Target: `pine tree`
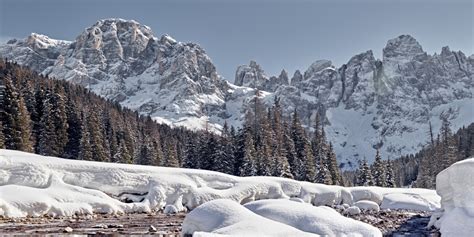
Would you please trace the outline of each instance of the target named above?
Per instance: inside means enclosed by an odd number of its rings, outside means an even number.
[[[330,185],[332,185],[332,179],[331,174],[328,168],[327,163],[325,159],[325,156],[320,156],[319,159],[320,159],[318,162],[318,170],[316,178],[316,182],[319,183]]]
[[[385,171],[386,176],[385,177],[386,183],[386,187],[390,187],[391,188],[396,187],[394,177],[392,163],[389,158],[386,163],[386,169],[385,167],[386,173]]]
[[[446,168],[450,166],[452,164],[457,161],[457,157],[456,154],[458,153],[457,148],[456,141],[452,135],[451,129],[450,128],[450,124],[447,118],[443,118],[442,123],[441,130],[442,148],[441,146],[442,151],[441,170]]]
[[[85,115],[83,113],[83,122],[81,131],[82,131],[81,135],[80,146],[78,157],[78,159],[83,160],[93,160],[92,148],[91,143],[91,137],[89,132],[88,123],[89,118]]]
[[[146,135],[142,142],[139,151],[138,156],[136,160],[137,163],[143,165],[158,165],[155,159],[157,155],[156,152],[155,148],[152,143],[151,138],[147,136]]]
[[[274,160],[272,170],[273,176],[289,178],[293,178],[290,167],[287,157],[287,152],[284,145],[284,141],[285,131],[283,127],[282,120],[282,115],[281,108],[278,97],[275,97],[273,106],[270,117],[272,130],[274,135],[272,142],[272,156]]]
[[[385,187],[386,185],[386,177],[385,168],[382,160],[380,154],[379,149],[377,149],[374,163],[373,163],[371,171],[373,179],[373,184],[376,186]]]
[[[332,143],[329,143],[329,147],[327,156],[328,166],[329,171],[331,175],[333,185],[343,185],[343,182],[342,177],[340,173],[339,167],[337,163],[337,160],[336,155],[333,148]]]
[[[79,115],[77,111],[78,110],[77,106],[71,97],[67,99],[66,106],[67,128],[67,132],[66,132],[68,136],[67,141],[65,148],[65,157],[72,159],[77,159],[79,155],[80,144],[82,131],[82,123],[80,119]]]
[[[229,130],[227,123],[225,121],[223,128],[222,134],[220,138],[217,142],[217,148],[216,148],[213,160],[214,160],[214,166],[213,170],[229,174],[233,174],[234,170],[234,155],[233,157],[234,151],[232,145],[232,136]]]
[[[110,157],[110,154],[107,154],[106,148],[104,146],[105,136],[104,138],[103,127],[101,121],[99,117],[98,111],[101,111],[101,109],[96,107],[89,111],[89,116],[87,122],[87,126],[90,138],[90,145],[93,151],[92,156],[94,161],[108,161]]]
[[[291,136],[291,132],[290,127],[287,122],[283,122],[283,127],[284,131],[283,136],[283,148],[285,151],[285,157],[288,162],[291,174],[293,178],[296,176],[296,153],[294,144],[293,140]]]
[[[119,140],[118,150],[114,155],[113,159],[115,162],[131,164],[133,163],[132,157],[129,151],[128,150],[127,145],[126,145],[124,140]]]
[[[25,151],[29,152],[33,151],[33,148],[30,123],[30,117],[23,99],[13,84],[11,79],[8,75],[3,78],[5,88],[4,92],[3,111],[3,132],[5,139],[5,145],[7,149],[12,149]]]
[[[251,134],[247,131],[245,135],[244,133],[245,140],[244,147],[243,146],[244,151],[242,163],[240,166],[239,172],[240,176],[253,176],[257,175],[257,167],[255,158],[256,156],[256,152],[253,139]]]
[[[0,149],[5,149],[4,137],[3,132],[3,125],[0,119]]]
[[[295,159],[295,178],[298,180],[308,181],[313,182],[315,179],[315,165],[310,145],[303,128],[301,125],[296,109],[293,115],[292,122],[291,133],[294,144],[296,156]]]
[[[176,144],[177,143],[173,141],[169,141],[167,145],[167,150],[165,158],[165,162],[164,165],[168,167],[179,167],[179,163],[177,155]]]
[[[357,185],[360,186],[371,186],[373,185],[373,181],[370,169],[366,159],[364,159],[359,171],[357,179]]]
[[[43,155],[60,156],[64,156],[64,150],[68,140],[68,135],[67,131],[68,125],[67,120],[65,103],[63,97],[64,92],[61,87],[57,86],[54,90],[49,89],[43,102],[43,110],[42,116],[40,119],[40,128],[39,126],[40,133],[38,138],[38,152]]]
[[[20,132],[19,136],[18,145],[19,150],[25,151],[28,152],[32,152],[34,151],[31,132],[31,126],[29,114],[27,110],[26,106],[22,97],[20,97],[19,100],[19,111],[17,123],[18,127],[16,130]]]
[[[198,161],[199,158],[197,154],[198,154],[198,148],[196,144],[198,139],[199,139],[199,136],[195,137],[197,138],[192,139],[188,139],[185,146],[186,152],[185,151],[185,156],[183,162],[183,167],[186,168],[199,168]]]
[[[272,156],[272,147],[273,135],[268,121],[268,117],[266,118],[262,118],[260,127],[261,131],[259,133],[259,141],[256,145],[257,149],[257,170],[258,170],[257,174],[263,176],[271,176],[273,170],[274,160]]]

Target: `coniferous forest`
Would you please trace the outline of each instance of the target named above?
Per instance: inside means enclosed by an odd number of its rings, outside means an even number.
[[[378,151],[374,163],[369,165],[365,159],[358,170],[341,174],[332,145],[326,138],[323,122],[317,115],[311,133],[303,127],[296,111],[290,115],[283,114],[279,99],[275,99],[270,109],[264,105],[257,93],[250,103],[243,126],[237,129],[224,124],[221,135],[206,131],[191,131],[184,128],[174,128],[154,122],[150,117],[141,115],[114,102],[106,100],[90,92],[86,88],[65,81],[48,78],[16,64],[1,60],[0,65],[1,90],[0,137],[0,148],[20,150],[44,155],[83,160],[204,169],[217,171],[240,176],[278,176],[319,183],[350,186],[354,185],[369,186],[373,185],[386,187],[407,186],[414,184],[418,187],[434,188],[436,174],[454,162],[474,155],[474,125],[459,130],[456,134],[452,134],[448,121],[444,120],[440,133],[436,138],[430,128],[430,142],[425,149],[414,155],[405,156],[395,160],[383,160]]]
[[[84,160],[205,169],[243,176],[276,176],[329,184],[344,185],[332,146],[326,139],[323,125],[318,118],[314,124],[314,132],[310,137],[302,126],[296,112],[289,116],[283,116],[278,99],[268,110],[256,95],[250,105],[252,110],[247,113],[244,125],[239,129],[225,125],[220,135],[206,131],[193,132],[183,128],[173,128],[155,123],[149,116],[142,116],[111,101],[107,101],[84,88],[65,81],[47,78],[19,65],[5,61],[0,61],[0,76],[4,85],[1,117],[0,148],[19,150],[50,156]]]

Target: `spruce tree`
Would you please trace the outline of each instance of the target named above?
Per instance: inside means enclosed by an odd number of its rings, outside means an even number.
[[[82,122],[83,121],[81,132],[82,131],[81,135],[80,146],[79,150],[78,159],[83,160],[93,160],[93,154],[91,142],[91,137],[89,131],[88,122],[89,118],[85,115],[83,113],[82,118]]]
[[[64,153],[65,153],[64,157],[72,159],[77,159],[79,155],[80,144],[82,131],[82,122],[78,113],[78,108],[75,101],[71,98],[68,98],[66,105],[67,127],[67,132],[66,132],[68,136],[66,145]]]
[[[284,133],[283,134],[283,148],[285,151],[285,157],[288,162],[291,175],[294,179],[296,176],[296,155],[295,146],[291,135],[291,131],[290,127],[286,121],[283,124]]]
[[[294,115],[293,113],[291,132],[296,154],[295,161],[295,178],[298,180],[308,181],[313,182],[315,179],[315,165],[310,145],[303,128],[301,124],[297,113],[295,109]]]
[[[373,163],[371,171],[373,179],[373,184],[376,186],[385,187],[386,185],[386,177],[385,168],[382,160],[380,154],[379,149],[377,149],[374,163]]]
[[[229,174],[233,174],[234,170],[234,155],[233,157],[234,151],[232,145],[232,136],[230,133],[227,123],[225,121],[223,128],[222,133],[219,140],[217,140],[217,147],[215,151],[213,159],[214,161],[214,166],[213,170]]]
[[[113,160],[116,162],[123,163],[132,164],[133,162],[132,156],[128,150],[127,145],[126,145],[124,140],[119,140],[118,150],[114,155]]]
[[[388,187],[392,188],[396,187],[394,177],[392,163],[390,159],[388,159],[386,163],[386,173],[385,171],[386,177],[386,187]]]
[[[450,128],[450,124],[447,118],[443,118],[442,122],[441,131],[440,130],[442,143],[441,150],[441,155],[442,153],[441,160],[441,165],[442,169],[441,170],[446,168],[450,166],[452,164],[457,161],[457,157],[456,154],[458,153],[457,148],[456,141],[453,136]]]
[[[165,161],[164,165],[168,167],[179,167],[179,163],[177,155],[176,144],[176,142],[174,141],[170,141],[168,142],[167,143],[167,150],[165,158],[164,157]]]
[[[5,88],[4,92],[3,111],[3,132],[5,139],[5,147],[8,149],[20,150],[29,152],[33,151],[33,146],[32,141],[30,119],[25,103],[18,90],[14,86],[10,76],[8,75],[3,78]]]
[[[158,165],[155,159],[157,155],[156,152],[155,148],[149,136],[145,136],[141,144],[136,162],[139,164],[144,165]]]
[[[19,139],[17,145],[18,145],[18,149],[24,151],[29,152],[33,152],[34,150],[32,139],[31,128],[30,118],[26,106],[22,97],[20,97],[19,100],[19,109],[17,125],[17,129],[20,133],[18,135]]]
[[[368,164],[366,159],[364,159],[362,164],[359,169],[357,180],[357,185],[360,186],[371,186],[373,185],[373,181],[369,165]]]
[[[93,108],[88,112],[90,113],[87,122],[87,127],[89,130],[90,141],[90,145],[93,151],[92,156],[93,156],[93,160],[98,161],[108,161],[110,158],[110,154],[107,154],[107,150],[104,146],[104,141],[106,140],[104,136],[103,127],[103,123],[102,123],[98,113],[101,110],[98,106]]]
[[[282,122],[282,112],[278,97],[275,97],[273,106],[270,117],[272,130],[273,131],[272,148],[273,166],[272,170],[273,176],[289,178],[293,178],[290,167],[287,157],[287,151],[284,144],[285,131],[284,126]]]
[[[333,148],[332,143],[329,143],[329,147],[327,156],[328,166],[329,171],[331,175],[333,185],[343,185],[342,175],[340,173],[339,167],[337,163],[337,158]]]
[[[251,134],[248,131],[245,135],[244,133],[245,141],[243,151],[244,151],[242,163],[240,166],[239,172],[240,176],[253,176],[257,175],[256,153],[256,152],[253,139]]]
[[[5,149],[4,137],[3,132],[3,125],[0,119],[0,149]],[[1,113],[0,115],[1,117]]]
[[[188,139],[186,142],[185,148],[186,150],[183,162],[183,167],[186,168],[199,168],[198,163],[198,158],[199,160],[198,153],[198,148],[196,144],[199,137],[198,135],[195,139]]]

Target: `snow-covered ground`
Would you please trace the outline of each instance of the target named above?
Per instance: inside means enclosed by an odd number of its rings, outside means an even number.
[[[236,202],[229,200],[220,199],[208,202],[200,206],[187,215],[183,223],[183,234],[193,234],[193,236],[214,236],[214,234],[220,234],[236,236],[280,236],[284,237],[289,236],[382,236],[381,231],[370,225],[343,216],[333,209],[325,206],[317,207],[310,204],[281,199],[262,200],[251,202],[243,206]]]
[[[437,186],[436,184],[437,193],[441,196],[442,200],[441,204],[443,211],[441,218],[434,224],[439,228],[442,235],[445,236],[472,236],[474,232],[474,158],[470,158],[456,163],[452,165],[438,174],[436,180]]]
[[[375,233],[372,227],[362,223],[349,220],[328,207],[314,207],[318,206],[335,206],[345,209],[349,212],[359,209],[406,209],[434,211],[440,207],[440,198],[434,190],[372,187],[356,187],[350,188],[311,183],[276,177],[238,177],[211,171],[96,162],[72,160],[43,156],[12,150],[0,150],[0,215],[7,218],[33,216],[67,216],[98,213],[114,214],[162,211],[171,213],[192,210],[205,203],[218,199],[227,199],[216,204],[207,204],[213,210],[211,205],[223,206],[229,210],[219,210],[222,216],[237,213],[242,216],[253,216],[250,223],[264,223],[279,225],[277,233],[291,233],[308,232],[323,235],[330,233],[352,233],[357,236],[366,233]],[[230,225],[228,221],[223,220],[213,226],[198,230],[204,231],[226,225]],[[238,222],[239,217],[228,217],[237,226],[248,224]],[[299,226],[297,219],[305,222],[304,226]],[[259,201],[265,199],[283,199],[285,200]],[[195,211],[206,213],[208,209],[200,210]],[[346,223],[341,226],[338,220]],[[284,211],[286,205],[288,212]]]

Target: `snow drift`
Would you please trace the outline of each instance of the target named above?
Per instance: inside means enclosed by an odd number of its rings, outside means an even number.
[[[194,236],[214,236],[217,234],[236,236],[273,236],[277,237],[296,236],[319,236],[299,230],[289,225],[265,218],[252,212],[236,202],[229,200],[220,199],[208,202],[198,207],[187,215],[183,223],[182,234],[191,234]]]
[[[471,236],[474,231],[474,158],[470,158],[456,163],[452,165],[438,174],[436,180],[436,187],[437,193],[442,197],[441,204],[444,212],[436,224],[443,236]]]
[[[434,190],[416,189],[398,189],[371,187],[361,187],[349,188],[304,182],[274,177],[238,177],[211,171],[147,166],[72,160],[42,156],[13,150],[0,150],[0,216],[11,217],[40,216],[44,215],[59,216],[69,216],[77,214],[151,212],[165,209],[170,212],[191,210],[202,204],[215,199],[228,199],[243,204],[256,200],[267,199],[290,199],[307,202],[317,206],[325,205],[329,206],[343,204],[352,205],[359,200],[369,200],[384,208],[397,209],[396,203],[384,202],[386,196],[397,194],[401,200],[416,197],[418,209],[433,210],[439,207],[439,199]]]
[[[267,218],[296,228],[303,231],[313,233],[324,236],[382,236],[382,233],[376,228],[368,224],[349,218],[343,216],[333,209],[325,206],[316,207],[306,203],[293,203],[292,201],[280,199],[281,200],[261,200],[252,202],[244,205],[246,208],[257,214]]]

